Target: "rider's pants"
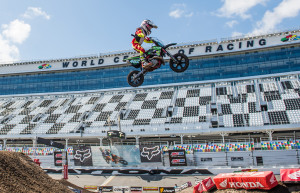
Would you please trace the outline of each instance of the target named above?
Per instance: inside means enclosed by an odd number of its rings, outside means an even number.
[[[133,49],[140,53],[140,60],[141,58],[143,68],[148,65],[152,65],[151,64],[146,62],[145,59],[144,55],[145,51],[145,49],[138,43],[134,43],[133,41],[132,45]]]
[[[140,55],[143,55],[145,53],[145,49],[138,43],[132,43],[132,45],[133,49],[140,53]]]

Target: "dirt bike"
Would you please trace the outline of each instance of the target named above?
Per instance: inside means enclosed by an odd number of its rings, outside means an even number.
[[[146,55],[145,60],[150,63],[151,63],[151,66],[146,68],[142,68],[142,62],[140,59],[140,55],[136,56],[133,56],[124,60],[123,61],[128,63],[132,65],[133,67],[142,69],[140,70],[142,71],[135,70],[130,72],[127,77],[128,84],[132,86],[133,87],[137,87],[143,84],[144,80],[144,76],[149,72],[151,72],[161,67],[162,64],[165,65],[165,60],[162,58],[166,56],[166,55],[170,57],[170,62],[169,60],[170,67],[173,71],[179,73],[183,72],[187,69],[189,65],[189,61],[188,57],[184,54],[180,53],[177,53],[173,55],[169,52],[166,49],[171,46],[176,45],[176,43],[173,43],[165,45],[162,42],[155,38],[151,38],[154,44],[146,53]]]
[[[106,149],[104,149],[100,148],[100,150],[104,159],[106,162],[106,163],[110,164],[110,162],[114,162],[116,164],[121,163],[123,165],[128,165],[128,162],[127,161],[122,158],[124,157],[120,157],[116,155],[111,153],[110,150]]]

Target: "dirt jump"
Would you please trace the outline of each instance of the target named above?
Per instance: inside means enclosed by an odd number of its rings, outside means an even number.
[[[43,171],[37,164],[33,162],[31,158],[22,153],[16,153],[12,152],[0,151],[0,193],[9,193],[13,192],[24,193],[29,193],[27,192],[33,193],[37,192],[42,193],[70,193],[74,192],[67,187],[72,185],[62,180],[60,181],[52,179],[48,174]]]

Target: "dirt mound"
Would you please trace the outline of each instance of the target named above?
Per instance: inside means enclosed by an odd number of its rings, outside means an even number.
[[[252,190],[238,189],[240,190],[232,189],[220,190],[216,189],[216,188],[208,192],[204,192],[207,193],[300,193],[300,192],[299,188],[295,188],[299,186],[295,184],[286,185],[280,182],[279,181],[279,185],[268,191],[266,190]],[[193,191],[193,187],[191,187],[181,191],[180,193],[192,193]]]
[[[16,153],[12,152],[0,151],[0,193],[9,193],[13,192],[24,193],[32,192],[31,193],[37,192],[42,193],[73,193],[68,188],[58,181],[53,179],[41,169],[38,165],[33,162],[31,158],[22,153]]]

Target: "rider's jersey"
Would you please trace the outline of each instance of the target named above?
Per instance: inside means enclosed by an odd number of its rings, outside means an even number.
[[[134,37],[132,41],[132,44],[136,44],[137,43],[141,45],[144,42],[149,43],[153,43],[152,39],[151,41],[149,37],[146,37],[146,33],[144,32],[142,28],[137,28],[136,33],[135,31]]]

